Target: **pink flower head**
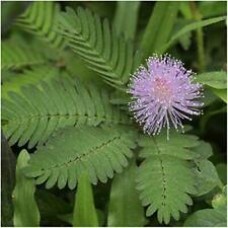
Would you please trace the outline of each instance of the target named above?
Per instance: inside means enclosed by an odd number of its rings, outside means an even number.
[[[130,103],[130,109],[133,113],[136,121],[143,125],[143,130],[149,134],[159,134],[163,127],[167,127],[167,139],[170,127],[172,124],[177,130],[180,126],[183,130],[182,120],[185,119],[191,120],[190,115],[199,115],[200,113],[199,108],[203,106],[203,102],[197,101],[202,96],[201,85],[193,82],[194,77],[192,71],[188,71],[183,67],[183,63],[170,57],[167,55],[158,57],[156,54],[147,60],[147,67],[140,66],[131,79],[130,88],[128,92],[132,95],[132,100]]]

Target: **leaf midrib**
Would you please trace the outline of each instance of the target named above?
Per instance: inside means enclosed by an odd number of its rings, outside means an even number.
[[[72,159],[69,158],[68,160],[64,162],[48,168],[41,168],[41,171],[47,172],[47,171],[55,169],[60,169],[64,167],[68,167],[74,165],[78,162],[83,160],[84,158],[86,161],[91,154],[95,154],[99,152],[101,150],[106,146],[111,143],[120,139],[121,139],[121,136],[119,135],[117,136],[116,136],[97,146],[87,151],[89,152],[84,152],[81,154]],[[72,156],[74,156],[73,154]]]
[[[90,115],[86,114],[82,115],[78,114],[45,114],[47,115],[41,114],[41,115],[37,115],[23,116],[23,118],[19,118],[9,119],[7,120],[11,123],[14,122],[18,123],[24,122],[28,122],[32,119],[39,119],[48,118],[48,122],[49,120],[55,117],[59,117],[60,118],[64,117],[67,119],[74,118],[77,120],[79,120],[85,118],[89,120],[94,120],[95,118],[97,122],[99,120],[100,122],[104,121],[111,122],[126,123],[126,121],[119,119],[117,122],[115,118],[109,118],[110,116],[108,115],[100,116],[96,114],[94,115]],[[8,125],[10,124],[5,124]]]
[[[157,150],[158,160],[159,158],[161,170],[162,172],[161,171],[162,175],[162,184],[163,188],[162,197],[162,205],[161,203],[162,208],[165,208],[166,204],[166,195],[167,185],[166,174],[165,174],[163,161],[161,157],[161,152],[157,143],[155,139],[153,138],[154,143]]]

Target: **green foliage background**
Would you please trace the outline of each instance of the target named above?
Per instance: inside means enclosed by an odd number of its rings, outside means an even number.
[[[226,2],[159,2],[85,2],[6,2],[2,3],[2,48],[1,71],[2,78],[1,91],[1,117],[3,134],[9,141],[3,140],[4,152],[2,161],[7,161],[7,169],[2,169],[2,226],[169,226],[226,226],[226,107],[227,97],[226,50]],[[204,85],[204,114],[190,122],[186,122],[186,131],[184,135],[171,129],[169,142],[166,137],[166,131],[155,137],[146,136],[133,120],[126,106],[130,99],[126,92],[127,86],[132,73],[153,53],[163,54],[167,52],[184,62],[186,67],[196,72],[196,80]],[[15,173],[16,181],[10,174],[8,181],[5,177],[10,173]],[[18,162],[15,171],[14,157]]]

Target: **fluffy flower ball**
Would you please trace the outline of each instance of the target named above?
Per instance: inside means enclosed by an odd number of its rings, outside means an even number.
[[[157,55],[150,57],[147,61],[147,67],[141,66],[132,77],[129,90],[128,91],[132,96],[132,100],[129,105],[130,109],[133,113],[135,118],[143,127],[144,132],[155,135],[160,133],[160,132],[163,127],[167,127],[167,137],[172,124],[177,130],[179,127],[183,128],[182,121],[184,119],[191,120],[190,116],[201,114],[199,109],[204,104],[197,99],[202,98],[201,85],[193,82],[194,77],[192,71],[188,71],[183,67],[183,63],[168,56],[167,55],[158,57]]]

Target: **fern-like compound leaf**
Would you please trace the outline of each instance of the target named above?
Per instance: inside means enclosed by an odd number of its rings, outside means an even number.
[[[110,26],[106,18],[103,22],[97,15],[95,15],[86,9],[78,8],[76,13],[72,8],[67,8],[66,12],[63,12],[58,15],[58,31],[67,40],[67,45],[87,63],[89,68],[100,74],[107,83],[115,87],[122,88],[128,81],[133,68],[137,65],[139,60],[138,55],[134,55],[133,45],[129,42],[127,43],[122,39],[115,35],[115,31],[111,30]]]
[[[70,189],[75,188],[79,177],[85,172],[92,184],[96,184],[98,180],[104,183],[107,182],[108,178],[112,178],[115,172],[120,173],[128,164],[127,158],[131,157],[132,155],[131,149],[135,147],[133,132],[120,127],[113,128],[105,127],[102,128],[98,127],[93,127],[85,126],[80,128],[68,127],[55,133],[47,142],[45,145],[39,147],[35,154],[31,156],[30,165],[26,168],[25,172],[27,176],[36,178],[36,183],[39,184],[46,182],[46,187],[49,188],[57,183],[57,184],[60,189],[64,188],[67,184]]]
[[[2,57],[1,68],[2,70],[15,69],[19,69],[25,66],[32,66],[44,63],[45,61],[44,56],[39,52],[37,47],[33,46],[34,45],[28,46],[27,43],[21,37],[15,36],[16,37],[12,37],[10,40],[4,41],[2,43],[2,52],[1,59]]]
[[[194,177],[191,160],[194,160],[196,153],[190,150],[200,144],[196,136],[184,135],[174,132],[171,133],[172,138],[167,143],[166,132],[162,134],[153,138],[144,136],[139,141],[139,146],[143,147],[139,155],[145,159],[140,166],[137,178],[137,187],[140,192],[140,198],[144,206],[148,206],[146,214],[149,216],[153,214],[157,211],[157,216],[160,223],[165,222],[167,225],[172,217],[177,220],[180,218],[180,212],[187,213],[187,206],[193,204],[190,195],[196,192]]]
[[[7,80],[4,80],[2,84],[1,91],[2,98],[7,98],[9,97],[8,92],[13,91],[19,93],[20,93],[21,89],[22,86],[29,85],[29,84],[38,85],[42,81],[48,81],[52,78],[60,77],[60,73],[59,69],[51,65],[46,64],[48,65],[43,64],[43,65],[34,66],[29,69],[25,69],[21,72],[19,73],[14,73],[10,72],[10,74],[7,78]]]
[[[56,17],[60,10],[58,5],[53,2],[49,1],[34,1],[27,9],[25,12],[18,17],[15,24],[21,28],[22,29],[38,37],[51,45],[52,47],[57,48],[63,48],[65,44],[64,45],[64,40],[62,36],[55,31],[54,23],[56,19]]]
[[[30,148],[34,146],[38,143],[44,143],[55,130],[68,126],[74,126],[89,125],[95,126],[101,123],[116,124],[125,123],[129,123],[128,117],[116,107],[112,106],[109,102],[109,93],[105,90],[101,90],[91,84],[86,86],[77,80],[73,80],[66,76],[61,79],[55,80],[54,79],[49,82],[40,82],[39,86],[31,85],[24,86],[19,93],[17,92],[8,92],[9,99],[2,99],[2,118],[7,124],[3,127],[5,135],[8,138],[11,145],[17,142],[20,147],[29,141],[28,147]]]

